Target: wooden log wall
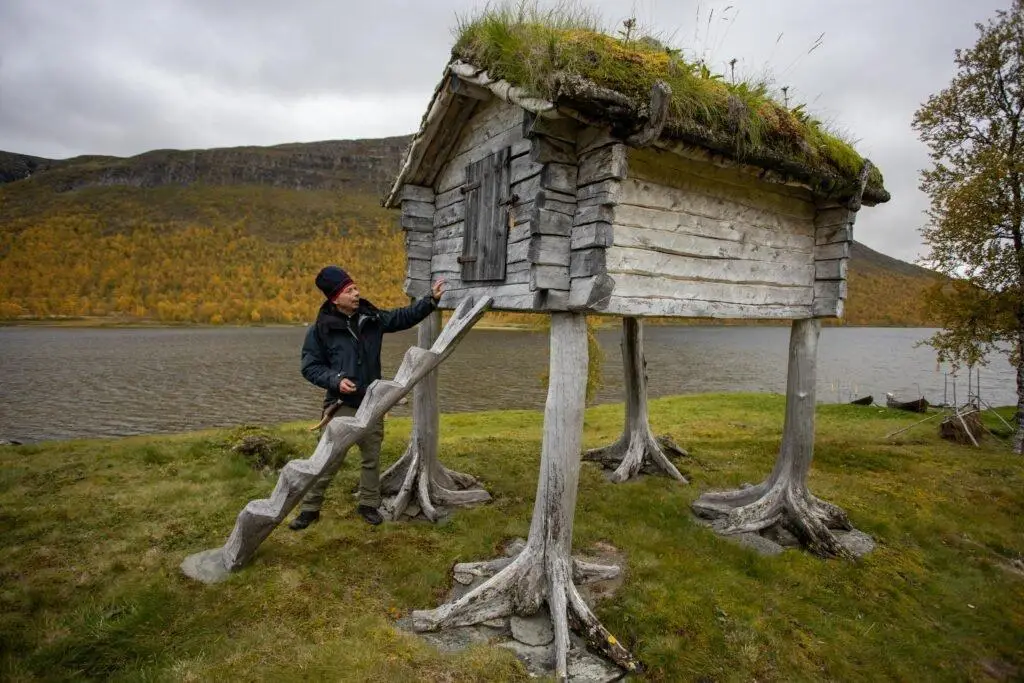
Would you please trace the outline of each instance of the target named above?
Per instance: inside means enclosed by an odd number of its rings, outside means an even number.
[[[404,185],[401,191],[401,224],[404,231],[407,259],[406,276],[403,290],[411,297],[421,297],[430,293],[431,281],[431,262],[433,254],[433,225],[435,210],[435,196],[432,188],[413,185]]]
[[[602,197],[592,201],[593,209],[585,214],[583,200],[576,221],[581,225],[611,224],[573,236],[580,247],[589,238],[608,245],[604,250],[596,246],[574,260],[573,276],[595,278],[587,298],[592,301],[605,294],[604,312],[629,315],[791,319],[811,317],[816,285],[816,209],[809,192],[796,188],[768,186],[732,170],[690,161],[675,155],[611,144],[597,148],[580,159],[580,197],[585,193]],[[579,303],[588,288],[582,287],[569,303]],[[606,182],[605,194],[586,187]],[[609,286],[608,277],[615,285],[610,296],[605,293]]]
[[[430,270],[434,278],[443,277],[447,280],[446,292],[440,304],[446,308],[453,307],[468,296],[486,295],[493,298],[492,309],[532,310],[535,296],[530,286],[530,264],[528,260],[529,213],[522,200],[511,208],[512,226],[509,230],[507,244],[506,277],[502,283],[464,282],[458,259],[463,252],[466,201],[462,189],[466,166],[506,147],[511,147],[510,176],[511,192],[524,198],[528,186],[536,182],[542,167],[529,159],[531,145],[522,135],[522,108],[493,99],[487,103],[479,105],[464,127],[452,149],[448,161],[441,165],[433,184],[436,198],[432,223],[433,245]]]
[[[534,308],[540,310],[567,310],[570,285],[570,243],[576,206],[577,171],[576,140],[579,125],[571,119],[546,119],[526,113],[523,120],[523,137],[531,142],[530,160],[538,174],[518,193],[524,202],[523,209],[529,212],[529,244],[526,257],[530,264],[530,285],[536,294]]]
[[[577,205],[571,238],[569,307],[574,310],[604,310],[609,302],[608,298],[614,285],[606,271],[606,250],[613,245],[613,220],[621,189],[621,181],[626,178],[628,166],[626,147],[617,139],[600,129],[589,127],[580,132],[577,139],[578,179],[576,193]]]
[[[814,259],[815,271],[814,296],[812,312],[815,317],[842,317],[847,290],[847,277],[848,265],[853,238],[853,227],[857,212],[844,205],[821,205],[815,216],[815,236]]]

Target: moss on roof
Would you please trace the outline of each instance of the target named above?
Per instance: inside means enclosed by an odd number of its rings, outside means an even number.
[[[669,117],[661,136],[711,150],[743,162],[782,172],[812,185],[820,194],[843,195],[855,187],[865,161],[854,148],[808,115],[803,106],[789,108],[770,98],[767,83],[730,82],[701,63],[689,63],[675,50],[650,37],[615,37],[599,30],[595,21],[586,15],[555,10],[542,14],[522,7],[489,9],[460,25],[451,55],[539,96],[559,102],[564,73],[579,76],[599,86],[628,96],[639,108],[648,102],[653,84],[660,79],[672,89]],[[875,167],[869,175],[865,198],[875,202],[888,201],[881,174]]]

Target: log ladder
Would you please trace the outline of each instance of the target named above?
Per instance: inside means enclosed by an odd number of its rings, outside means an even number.
[[[468,298],[460,304],[430,349],[411,346],[393,380],[379,380],[371,384],[355,417],[337,417],[327,425],[316,449],[310,458],[289,461],[281,470],[277,484],[270,498],[250,501],[239,514],[234,529],[224,546],[189,555],[181,564],[182,571],[189,577],[205,583],[216,583],[247,564],[251,560],[259,546],[301,500],[319,477],[340,467],[343,453],[361,437],[422,379],[444,361],[462,338],[490,306],[491,298],[483,297],[477,300]]]

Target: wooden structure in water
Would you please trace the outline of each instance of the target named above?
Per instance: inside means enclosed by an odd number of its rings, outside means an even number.
[[[583,417],[583,397],[587,361],[583,315],[622,315],[627,418],[623,439],[592,456],[615,470],[613,480],[622,481],[651,466],[684,481],[648,428],[642,318],[651,316],[793,320],[785,426],[780,456],[773,473],[760,485],[737,491],[704,494],[693,507],[724,533],[754,532],[782,522],[811,550],[822,555],[847,554],[830,530],[851,528],[842,510],[810,495],[805,484],[813,451],[816,347],[822,318],[842,316],[854,222],[862,205],[886,201],[888,196],[866,159],[854,174],[823,173],[783,158],[745,158],[712,139],[668,129],[672,92],[664,82],[655,82],[646,101],[638,102],[585,79],[560,73],[555,95],[541,98],[472,64],[454,60],[446,69],[384,205],[400,210],[408,257],[405,290],[411,297],[428,293],[431,281],[443,276],[448,284],[440,306],[452,307],[469,298],[489,297],[495,310],[551,313],[551,366],[540,477],[529,541],[517,558],[462,565],[464,572],[493,578],[456,602],[414,615],[418,629],[474,624],[548,603],[556,631],[556,676],[565,676],[568,620],[580,626],[590,642],[628,669],[637,662],[603,629],[580,598],[572,582],[613,568],[574,569],[570,553]],[[422,395],[416,419],[437,412],[436,396]]]

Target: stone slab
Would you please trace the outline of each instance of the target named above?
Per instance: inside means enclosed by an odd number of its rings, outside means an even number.
[[[553,642],[554,636],[550,615],[546,608],[541,608],[536,614],[529,616],[513,616],[510,620],[510,625],[513,638],[523,644],[534,646],[542,646]]]
[[[842,545],[853,555],[858,558],[863,556],[872,551],[876,546],[874,540],[864,532],[855,529],[850,531],[834,531],[837,540]]]

